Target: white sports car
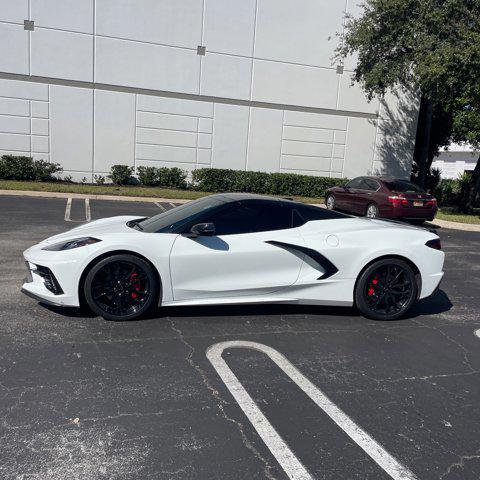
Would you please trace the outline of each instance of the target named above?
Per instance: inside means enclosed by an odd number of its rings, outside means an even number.
[[[438,236],[426,230],[390,221],[354,217],[293,201],[248,194],[216,194],[178,207],[150,218],[120,216],[93,221],[47,239],[23,252],[29,273],[21,291],[43,303],[76,307],[86,305],[97,314],[107,319],[123,320],[137,317],[158,305],[167,306],[253,303],[294,303],[355,306],[366,316],[377,319],[395,319],[405,314],[416,300],[431,295],[441,282],[444,257]]]

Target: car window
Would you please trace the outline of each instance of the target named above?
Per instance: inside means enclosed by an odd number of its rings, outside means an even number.
[[[363,178],[361,177],[357,177],[359,178],[356,178],[347,183],[346,186],[348,188],[361,188],[360,186],[363,180]]]
[[[225,203],[220,197],[214,196],[209,196],[177,207],[139,222],[141,229],[147,232],[170,233],[176,232],[178,228],[185,224],[194,220],[209,211],[214,211]]]
[[[364,181],[365,189],[371,191],[375,191],[379,189],[380,185],[376,181],[372,179],[366,178]]]
[[[401,193],[425,193],[423,189],[411,182],[406,180],[396,180],[392,181],[386,181],[385,183],[388,188],[393,191]]]
[[[342,219],[346,218],[350,218],[350,216],[342,213],[318,207],[307,205],[295,205],[294,209],[293,222],[293,227],[298,227],[310,221],[319,220]]]
[[[278,230],[292,228],[292,209],[280,203],[256,202],[239,202],[218,212],[213,214],[202,221],[214,223],[216,235],[228,235]]]

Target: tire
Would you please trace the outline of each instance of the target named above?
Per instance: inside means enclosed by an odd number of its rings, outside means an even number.
[[[159,287],[156,275],[150,264],[137,256],[126,254],[118,254],[103,259],[90,270],[85,279],[83,287],[84,297],[89,307],[93,312],[107,320],[116,320],[120,321],[136,319],[147,313],[156,303]]]
[[[335,210],[335,197],[332,195],[328,195],[325,202],[327,209],[331,210]]]
[[[377,205],[373,203],[372,203],[368,205],[366,211],[366,216],[369,218],[378,218],[379,216],[379,210]]]
[[[405,315],[410,309],[417,299],[418,288],[414,271],[404,260],[392,258],[376,261],[361,273],[357,281],[354,294],[355,303],[360,312],[366,317],[378,320],[395,320]]]

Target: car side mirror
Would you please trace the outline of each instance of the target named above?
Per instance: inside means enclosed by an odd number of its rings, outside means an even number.
[[[195,238],[201,236],[214,236],[215,234],[215,227],[213,223],[198,223],[200,224],[193,225],[188,233],[184,234],[185,237],[191,238]]]

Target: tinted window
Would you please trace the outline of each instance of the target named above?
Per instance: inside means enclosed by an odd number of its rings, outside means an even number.
[[[248,233],[286,229],[292,227],[292,209],[279,203],[275,204],[266,202],[241,202],[226,208],[201,221],[211,222],[215,224],[215,229],[216,235],[227,235]]]
[[[210,210],[216,210],[219,206],[225,203],[218,197],[211,196],[182,205],[160,214],[149,218],[139,223],[140,227],[147,232],[158,232],[167,233],[174,232],[182,225],[198,218]]]
[[[391,190],[396,192],[407,193],[424,193],[423,189],[411,182],[404,180],[396,180],[394,181],[389,181],[385,182],[386,186]]]
[[[298,227],[309,221],[322,220],[338,219],[345,218],[349,218],[350,216],[345,214],[319,207],[312,206],[308,205],[295,205],[295,210],[293,218],[294,223],[294,227]]]
[[[356,178],[347,183],[346,186],[348,188],[361,188],[361,186],[363,179],[362,177],[357,177],[359,178]]]
[[[378,190],[380,185],[374,180],[372,179],[367,179],[364,179],[365,190],[366,189],[370,191],[374,191]]]

